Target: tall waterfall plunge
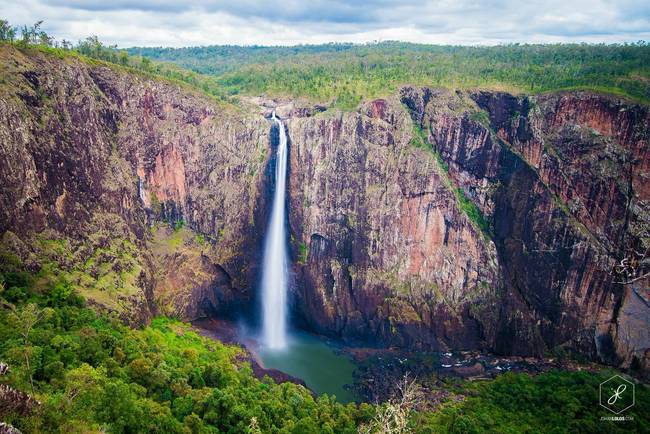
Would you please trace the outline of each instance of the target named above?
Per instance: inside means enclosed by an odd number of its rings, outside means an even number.
[[[273,199],[272,212],[266,235],[262,279],[263,325],[264,342],[267,347],[277,349],[285,347],[287,342],[286,321],[286,311],[288,272],[289,263],[286,245],[285,204],[287,168],[287,138],[283,123],[276,115],[274,110],[272,117],[278,126],[280,140],[278,145],[275,172],[275,190]]]

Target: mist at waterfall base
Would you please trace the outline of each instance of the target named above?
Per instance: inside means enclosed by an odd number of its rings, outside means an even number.
[[[289,336],[287,316],[287,297],[290,263],[287,246],[286,207],[286,198],[288,159],[288,142],[284,124],[273,112],[272,118],[279,130],[279,142],[277,148],[275,168],[275,188],[270,219],[266,234],[261,284],[262,302],[262,329],[259,339],[246,339],[247,347],[257,358],[259,363],[266,369],[276,369],[304,381],[307,386],[319,394],[335,395],[342,402],[354,401],[354,394],[344,386],[352,383],[354,366],[350,359],[337,350],[335,345],[319,337],[296,331]]]

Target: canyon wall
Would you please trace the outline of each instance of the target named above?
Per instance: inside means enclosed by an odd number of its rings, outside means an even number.
[[[210,311],[230,312],[254,296],[249,283],[257,273],[255,252],[260,236],[257,210],[268,156],[269,129],[266,121],[172,84],[100,64],[88,63],[70,56],[63,59],[33,50],[21,51],[9,46],[1,46],[2,72],[0,115],[0,229],[4,244],[36,271],[46,266],[92,301],[138,324],[159,311],[190,319],[206,313],[197,306],[208,306]],[[182,225],[196,232],[198,241],[184,235]],[[175,231],[164,231],[165,225],[175,227]]]
[[[650,295],[646,278],[624,285],[615,265],[648,250],[650,215],[648,196],[650,119],[647,108],[614,98],[579,92],[520,97],[494,92],[454,92],[445,90],[405,87],[396,98],[369,102],[357,112],[292,118],[288,123],[292,141],[291,222],[296,269],[295,309],[302,321],[321,332],[383,344],[440,350],[486,348],[503,354],[538,355],[562,348],[615,364],[648,366]]]
[[[563,348],[613,364],[648,369],[650,298],[647,278],[621,285],[620,264],[626,258],[635,260],[650,247],[649,116],[647,107],[584,91],[526,97],[486,91],[466,92],[406,87],[391,97],[368,102],[351,112],[259,99],[285,117],[290,142],[289,207],[290,244],[293,261],[291,295],[294,320],[313,330],[354,342],[432,350],[485,349],[505,354],[536,355]],[[33,271],[45,270],[101,308],[112,310],[133,323],[144,323],[160,312],[189,320],[204,316],[228,316],[254,307],[261,242],[266,227],[271,181],[272,124],[245,104],[235,108],[169,83],[107,65],[3,46],[0,91],[0,229],[3,250],[18,255]]]
[[[435,349],[487,347],[481,328],[481,319],[487,320],[500,287],[496,246],[460,209],[448,177],[428,149],[413,147],[413,123],[398,100],[377,100],[355,113],[322,114],[316,117],[289,119],[288,128],[292,143],[290,224],[296,240],[297,274],[295,309],[309,325],[322,332],[386,344]]]

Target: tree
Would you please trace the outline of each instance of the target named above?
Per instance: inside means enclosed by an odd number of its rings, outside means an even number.
[[[121,50],[119,54],[119,63],[124,66],[126,66],[128,63],[129,58],[128,55],[127,51],[123,50]]]
[[[101,390],[106,378],[106,372],[105,368],[100,368],[96,369],[84,362],[80,367],[68,371],[65,376],[65,395],[70,402],[74,401],[78,397],[83,394],[89,395],[94,399]]]
[[[19,42],[22,46],[33,45],[41,45],[52,46],[54,39],[51,37],[44,31],[41,28],[43,21],[41,20],[36,22],[33,26],[29,27],[25,25],[21,29],[21,38]]]
[[[151,61],[149,58],[143,57],[141,59],[141,68],[146,71],[150,70],[151,66]]]
[[[421,405],[423,398],[422,392],[418,383],[414,380],[409,379],[408,372],[397,386],[395,396],[382,406],[378,407],[374,419],[367,425],[362,425],[359,429],[359,434],[402,434],[410,432],[408,424],[412,411],[416,409]]]
[[[199,434],[203,427],[203,423],[200,417],[194,413],[190,414],[183,419],[185,427],[193,434]]]
[[[90,57],[99,58],[104,48],[103,44],[99,40],[97,36],[90,36],[85,39],[77,44],[76,50],[82,54]]]
[[[52,309],[40,309],[35,303],[30,303],[19,310],[14,307],[9,316],[10,321],[11,321],[23,340],[23,352],[30,383],[32,395],[34,394],[33,376],[31,370],[29,357],[30,355],[29,337],[32,330],[36,324],[45,319],[51,315]]]
[[[11,26],[7,20],[0,20],[0,41],[6,41],[13,42],[15,38],[16,33],[16,29],[12,26]]]

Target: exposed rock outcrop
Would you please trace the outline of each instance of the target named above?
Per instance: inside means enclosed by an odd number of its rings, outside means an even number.
[[[55,269],[94,302],[142,322],[157,310],[155,288],[160,288],[159,279],[179,283],[185,293],[177,295],[172,311],[182,317],[194,317],[199,304],[216,300],[214,293],[226,280],[244,301],[252,296],[250,284],[256,274],[255,248],[259,237],[257,220],[256,205],[265,198],[261,193],[268,152],[268,124],[264,119],[246,114],[174,85],[99,64],[88,64],[73,57],[62,59],[33,50],[21,51],[6,44],[0,48],[3,82],[0,86],[0,179],[0,232],[12,231],[26,249],[20,252],[24,261],[31,257],[35,269],[45,264],[55,264]],[[163,264],[174,268],[161,274],[146,241],[152,239],[147,225],[156,220],[175,225],[183,223],[205,237],[216,248],[195,271],[203,276],[196,282],[187,276],[171,276],[183,267],[168,258]],[[134,313],[124,295],[139,297],[139,313]],[[61,249],[50,247],[63,242]],[[122,266],[115,268],[119,256]]]
[[[500,286],[495,247],[458,207],[455,194],[430,151],[412,146],[412,121],[397,100],[379,100],[365,106],[358,113],[336,113],[307,118],[293,118],[287,123],[292,145],[291,157],[291,226],[296,238],[295,249],[298,253],[298,282],[296,286],[296,310],[309,325],[323,332],[382,343],[435,349],[472,348],[485,345],[476,315],[470,312],[471,306],[494,299]]]
[[[647,363],[647,336],[642,333],[620,333],[619,329],[650,328],[648,310],[618,282],[613,268],[629,251],[647,251],[649,219],[647,190],[649,119],[647,107],[627,103],[615,98],[580,92],[525,97],[489,92],[468,93],[406,87],[400,91],[400,101],[377,100],[352,113],[293,119],[288,122],[292,142],[291,217],[297,266],[296,309],[305,322],[323,332],[382,343],[438,349],[486,347],[505,354],[539,355],[560,346],[613,363]],[[429,150],[415,148],[421,135],[432,145]],[[635,284],[639,293],[648,294],[647,280]],[[489,233],[480,233],[482,220],[490,225]],[[469,199],[483,216],[466,204]]]

